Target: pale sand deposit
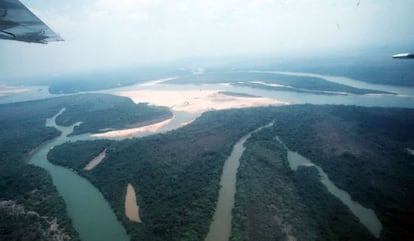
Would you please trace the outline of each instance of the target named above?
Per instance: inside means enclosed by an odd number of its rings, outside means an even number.
[[[127,137],[137,135],[143,133],[152,133],[157,131],[171,122],[174,117],[154,124],[152,124],[140,127],[120,130],[116,130],[103,133],[92,134],[91,136],[93,137],[106,138],[123,137]]]
[[[154,86],[171,80],[177,79],[177,77],[167,77],[169,78],[165,78],[157,80],[149,81],[139,85],[140,86]]]
[[[103,151],[97,156],[90,161],[83,169],[86,170],[90,170],[97,166],[106,156],[106,149],[103,150],[105,151]]]
[[[194,119],[189,121],[183,122],[179,125],[182,127],[187,125],[193,122],[194,120]]]
[[[145,102],[153,105],[166,106],[176,111],[182,111],[194,114],[200,113],[211,110],[218,110],[234,108],[242,108],[258,106],[276,105],[287,104],[289,103],[268,98],[260,97],[250,98],[252,97],[242,97],[230,96],[219,93],[219,90],[136,90],[134,91],[123,91],[115,93],[117,95],[128,97],[132,99],[136,103],[140,103]]]
[[[142,222],[139,215],[139,207],[137,204],[136,200],[136,196],[134,188],[130,183],[128,183],[126,196],[125,199],[125,213],[128,218],[132,221],[138,222],[140,223]]]
[[[292,86],[288,86],[279,84],[272,83],[268,83],[261,81],[249,81],[252,83],[260,84],[262,85],[274,87],[282,87],[293,88]]]
[[[30,90],[30,88],[20,87],[14,86],[0,85],[0,97],[3,96],[7,96],[9,95],[16,94],[28,91]]]

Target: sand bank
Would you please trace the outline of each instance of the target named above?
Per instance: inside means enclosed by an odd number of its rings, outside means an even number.
[[[14,94],[16,94],[29,91],[31,89],[29,88],[13,86],[4,85],[0,85],[0,97],[2,96],[6,96]]]
[[[138,223],[142,222],[139,215],[139,207],[137,204],[135,191],[133,186],[129,183],[128,183],[126,196],[125,199],[125,213],[129,220],[130,219],[131,221],[140,222]]]
[[[280,87],[293,88],[292,86],[288,86],[274,83],[267,83],[263,81],[250,81],[250,83],[260,84],[263,85],[273,87]]]
[[[230,96],[219,93],[219,90],[135,90],[131,91],[123,91],[115,93],[117,95],[128,97],[132,99],[136,103],[146,102],[153,105],[166,106],[177,111],[182,111],[194,114],[200,113],[211,110],[218,110],[234,108],[242,108],[258,106],[276,105],[287,104],[289,103],[268,98],[260,97],[253,98],[249,97],[242,97]]]
[[[162,83],[165,82],[172,80],[177,79],[177,77],[167,77],[169,78],[164,78],[162,79],[149,81],[139,85],[140,86],[154,86]]]
[[[143,133],[151,132],[155,132],[157,131],[164,126],[170,123],[174,117],[154,124],[152,124],[140,127],[126,129],[110,131],[109,132],[93,134],[90,136],[94,137],[105,138],[122,137],[125,137],[137,135]]]
[[[182,127],[187,125],[193,122],[194,120],[194,119],[189,121],[183,122],[179,125]]]
[[[83,169],[86,170],[90,170],[97,166],[106,156],[106,149],[103,150],[105,151],[103,151],[97,156],[90,161]]]

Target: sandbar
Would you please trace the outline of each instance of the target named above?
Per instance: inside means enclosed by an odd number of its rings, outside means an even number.
[[[154,124],[152,124],[140,127],[126,129],[110,131],[108,132],[93,134],[90,136],[95,137],[104,138],[123,137],[127,137],[150,132],[155,132],[157,131],[164,126],[165,126],[171,122],[174,117],[171,118]]]
[[[149,81],[139,85],[140,86],[154,86],[162,83],[165,82],[172,80],[177,79],[177,77],[167,77],[169,78],[164,78],[162,79]]]
[[[249,81],[252,83],[259,84],[272,87],[280,87],[293,88],[292,86],[288,86],[274,83],[267,83],[263,81]]]
[[[148,103],[153,105],[166,106],[173,110],[187,112],[192,114],[196,114],[211,110],[218,110],[236,108],[243,108],[259,106],[277,105],[288,104],[288,103],[273,99],[262,97],[253,98],[247,97],[230,96],[219,93],[219,90],[133,90],[129,91],[121,91],[113,94],[131,98],[136,103]]]
[[[136,200],[136,196],[134,188],[130,183],[128,183],[126,196],[125,199],[125,213],[129,220],[133,221],[141,223],[142,222],[139,215],[139,207],[137,204]]]
[[[106,149],[104,149],[101,153],[90,161],[83,169],[86,170],[91,170],[99,164],[106,156]]]
[[[12,86],[4,85],[0,85],[0,97],[5,96],[16,94],[29,91],[30,89],[31,88],[22,87]]]

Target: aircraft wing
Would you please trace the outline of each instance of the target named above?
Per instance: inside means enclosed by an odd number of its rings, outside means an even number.
[[[399,53],[401,54],[396,54],[392,56],[392,58],[401,59],[414,59],[414,54],[412,53]]]
[[[17,0],[0,0],[0,39],[12,40],[21,41],[32,43],[39,43],[46,44],[50,41],[63,41],[63,39],[50,28],[35,15],[25,6],[21,2]]]

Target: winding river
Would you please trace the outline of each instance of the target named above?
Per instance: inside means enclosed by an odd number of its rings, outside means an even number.
[[[56,118],[64,112],[65,107],[53,117],[46,119],[46,126],[54,128],[61,132],[60,136],[43,145],[36,150],[30,158],[29,162],[46,170],[50,173],[54,184],[64,200],[67,207],[67,213],[70,218],[82,241],[126,241],[130,239],[121,223],[117,219],[113,211],[99,190],[87,180],[68,168],[50,163],[47,159],[48,152],[55,147],[69,141],[104,139],[95,137],[91,133],[74,136],[70,136],[75,126],[82,124],[81,121],[70,126],[60,126],[55,123]],[[180,127],[182,123],[193,120],[196,116],[185,113],[174,111],[174,119],[167,125],[154,132],[145,132],[130,136],[124,137],[104,138],[107,139],[114,139],[118,140],[127,138],[143,136],[168,131]]]
[[[129,238],[124,228],[118,220],[107,202],[99,191],[87,180],[69,169],[50,163],[47,159],[47,155],[50,149],[54,147],[70,140],[68,136],[73,130],[74,126],[79,125],[79,123],[66,127],[56,125],[55,120],[57,116],[64,112],[64,108],[52,118],[46,120],[46,126],[55,128],[61,132],[61,135],[48,143],[42,146],[31,156],[30,163],[43,168],[49,172],[58,191],[63,198],[66,204],[68,216],[72,219],[73,225],[78,232],[82,241],[127,241]]]
[[[382,225],[375,213],[372,209],[366,208],[359,203],[353,200],[349,193],[339,188],[331,181],[326,173],[317,165],[301,155],[288,149],[279,138],[275,138],[278,140],[284,145],[287,151],[287,156],[290,168],[295,172],[299,166],[313,166],[317,169],[320,176],[320,180],[323,185],[327,188],[328,192],[340,200],[343,204],[347,206],[354,215],[359,219],[360,223],[364,225],[376,238],[379,238],[381,233]]]
[[[241,138],[234,146],[230,156],[226,160],[224,164],[220,182],[221,187],[219,191],[218,201],[216,207],[214,214],[212,223],[210,225],[209,231],[205,240],[206,241],[226,241],[230,238],[231,232],[232,210],[234,206],[234,198],[236,191],[236,185],[237,171],[240,163],[240,159],[245,149],[244,144],[251,134],[271,125],[272,123],[253,131],[246,135]]]
[[[68,141],[100,139],[88,134],[76,136],[68,136],[79,123],[68,127],[58,126],[55,122],[56,117],[64,111],[63,110],[45,122],[47,126],[53,127],[62,132],[60,136],[43,145],[32,155],[30,162],[49,171],[55,185],[66,204],[68,214],[72,220],[75,228],[78,232],[82,241],[118,241],[129,240],[127,233],[116,217],[109,205],[100,192],[88,181],[74,172],[66,168],[52,164],[47,161],[47,154],[51,148]],[[317,75],[304,73],[283,73],[287,74],[302,75],[321,77],[329,81],[346,84],[357,87],[368,87],[372,89],[378,89],[397,93],[397,95],[321,95],[283,91],[274,91],[219,84],[187,85],[177,85],[165,83],[153,86],[140,86],[137,88],[182,90],[182,89],[231,91],[261,96],[284,101],[294,104],[306,103],[319,104],[347,104],[367,106],[403,107],[414,108],[414,91],[410,89],[388,86],[377,86],[341,77]],[[249,137],[251,133],[239,140],[234,147],[231,156],[226,160],[221,179],[221,187],[216,211],[206,241],[228,240],[231,228],[231,212],[234,202],[236,175],[240,157],[244,150],[243,144]],[[346,192],[337,188],[329,179],[322,169],[317,167],[320,174],[322,182],[332,194],[340,199],[377,238],[381,229],[381,225],[373,211],[365,208],[353,201]],[[155,132],[138,134],[127,138],[153,134],[179,128],[181,124],[195,119],[198,115],[183,112],[173,111],[174,119],[168,124]],[[16,97],[0,98],[0,103],[6,103],[54,97],[43,90],[30,92],[29,99],[22,94]],[[290,152],[289,164],[294,165],[315,165],[309,161],[301,162],[301,157]],[[138,86],[131,86],[121,88],[127,90],[135,90]],[[95,91],[113,94],[117,89],[102,91]],[[119,137],[114,139],[124,139]]]

